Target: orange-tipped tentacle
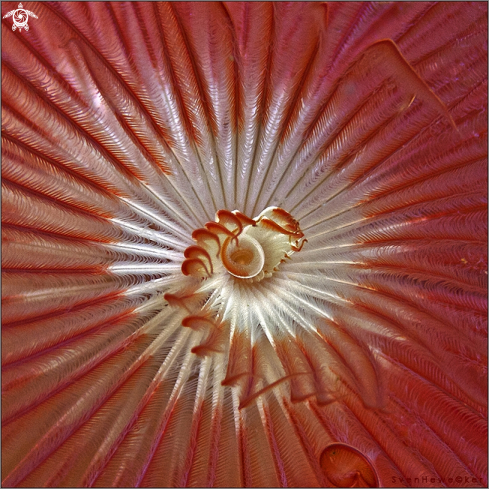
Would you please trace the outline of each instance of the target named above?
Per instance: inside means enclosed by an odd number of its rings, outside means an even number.
[[[216,214],[216,220],[225,227],[232,232],[235,236],[239,236],[243,229],[242,223],[241,223],[240,219],[231,212],[227,210],[219,210]]]
[[[291,401],[296,402],[304,400],[312,396],[316,393],[314,378],[310,364],[297,343],[294,338],[287,337],[275,342],[275,348],[284,369],[290,379]]]
[[[244,214],[236,210],[232,212],[241,222],[242,224],[246,226],[249,225],[256,226],[256,220],[250,218]]]
[[[192,329],[197,330],[212,329],[217,327],[216,323],[212,320],[207,317],[200,315],[192,315],[185,317],[182,321],[182,326],[191,328]]]
[[[204,295],[193,290],[188,293],[187,291],[180,293],[175,294],[173,293],[164,293],[164,299],[168,302],[171,307],[179,307],[184,309],[191,313],[194,306],[196,306],[204,297]]]
[[[200,259],[200,260],[204,259],[208,262],[210,270],[210,275],[214,274],[213,273],[213,267],[211,258],[206,250],[200,246],[192,245],[185,250],[184,254],[185,258],[192,259]]]
[[[227,338],[226,329],[226,324],[218,324],[214,323],[214,327],[208,332],[207,336],[201,344],[192,348],[192,352],[199,356],[204,356],[209,355],[215,353],[223,353],[225,350],[225,343]]]
[[[277,207],[272,209],[271,213],[271,217],[278,223],[287,229],[296,231],[300,229],[299,224],[288,212],[281,208]]]
[[[219,223],[215,222],[209,222],[205,224],[206,229],[217,236],[222,235],[233,238],[236,238],[235,234],[228,229],[223,225]]]
[[[193,258],[191,259],[186,259],[182,264],[181,270],[184,275],[188,276],[190,275],[196,278],[205,278],[207,275],[207,278],[211,277],[211,273],[202,259],[198,258]]]
[[[192,232],[192,237],[198,244],[198,245],[205,249],[214,256],[214,250],[216,258],[219,258],[219,255],[221,247],[220,241],[218,236],[212,232],[207,229],[203,228],[199,228]]]
[[[286,229],[267,217],[262,217],[260,222],[265,228],[282,234],[299,238],[303,237],[303,232],[295,230],[291,231]]]
[[[296,243],[296,245],[291,245],[291,249],[295,252],[300,252],[302,249],[304,245],[304,244],[309,240],[305,239],[300,243],[300,245],[297,244],[298,242],[297,240]],[[286,255],[288,256],[286,257],[290,259],[290,256]]]

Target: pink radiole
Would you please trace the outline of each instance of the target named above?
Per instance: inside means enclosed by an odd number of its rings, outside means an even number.
[[[404,486],[487,486],[487,3],[355,3],[106,3],[32,2],[25,5],[39,16],[28,32],[12,31],[9,17],[2,24],[2,486],[322,486],[345,487]],[[2,3],[2,15],[17,5]]]

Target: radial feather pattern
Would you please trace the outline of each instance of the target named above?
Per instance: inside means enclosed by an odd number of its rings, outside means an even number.
[[[2,486],[284,487],[487,486],[487,4],[482,2],[274,3],[29,2],[29,30],[12,30],[12,17],[2,19],[2,473]],[[17,4],[2,3],[3,15]]]

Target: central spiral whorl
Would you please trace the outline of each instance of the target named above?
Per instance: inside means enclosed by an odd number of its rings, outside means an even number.
[[[230,274],[237,278],[246,279],[250,279],[256,277],[263,269],[265,261],[265,255],[262,247],[257,240],[243,232],[239,239],[227,238],[223,245],[221,253],[221,260],[224,266]]]
[[[280,264],[287,259],[296,251],[300,251],[305,241],[304,236],[297,221],[287,212],[277,207],[269,207],[253,220],[236,210],[232,212],[225,210],[221,210],[216,213],[216,221],[206,223],[204,228],[197,229],[191,236],[198,243],[187,248],[184,253],[185,259],[182,265],[182,272],[187,275],[202,279],[210,278],[213,274],[224,270],[237,279],[249,281],[259,281],[266,277],[270,277]]]
[[[289,259],[294,252],[300,251],[306,241],[297,221],[287,212],[277,207],[269,207],[253,220],[238,211],[219,210],[216,214],[216,220],[193,232],[192,237],[196,243],[185,250],[181,268],[184,275],[189,276],[189,280],[185,288],[164,296],[169,305],[184,310],[186,315],[182,320],[182,326],[195,330],[200,339],[198,346],[193,347],[191,351],[200,356],[212,355],[225,352],[229,345],[229,324],[234,322],[240,332],[248,326],[233,317],[231,303],[245,290],[250,291],[249,285],[270,277],[278,270],[279,265]],[[234,378],[230,372],[227,378]],[[232,365],[227,369],[232,372]]]

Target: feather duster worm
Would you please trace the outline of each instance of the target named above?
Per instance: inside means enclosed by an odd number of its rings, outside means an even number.
[[[2,273],[2,478],[3,486],[478,486],[487,485],[487,168],[487,3],[481,3],[141,3],[30,3],[25,6],[37,15],[27,31],[12,30],[12,18],[2,20]],[[18,5],[6,2],[2,14]]]

